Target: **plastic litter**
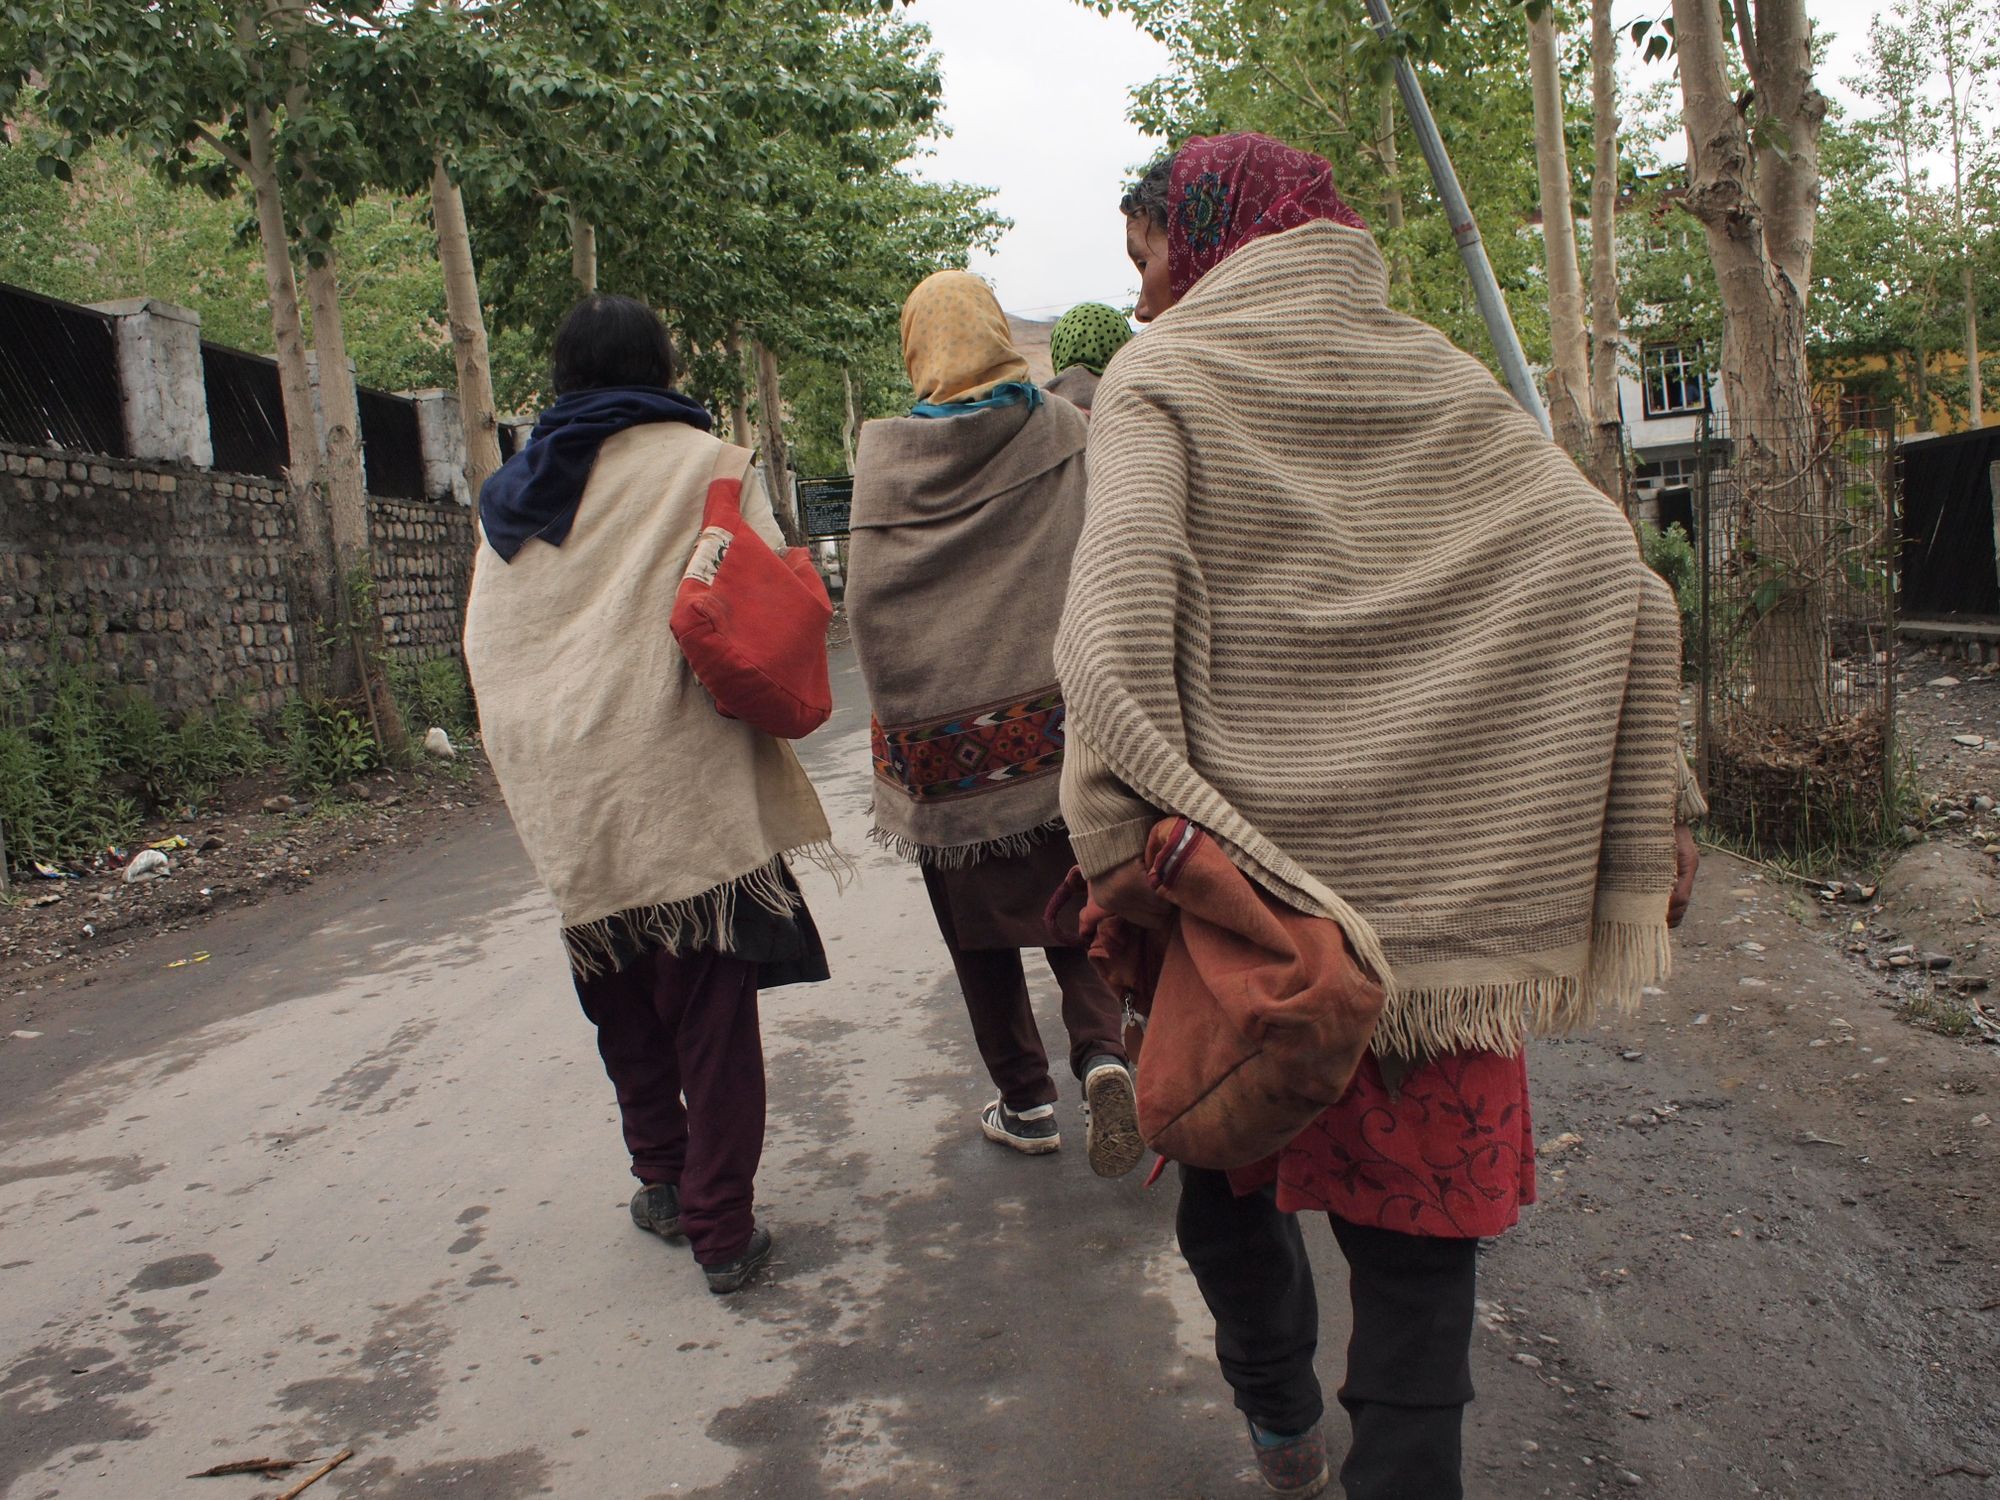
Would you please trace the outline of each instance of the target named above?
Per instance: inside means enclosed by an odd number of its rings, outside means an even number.
[[[125,868],[124,880],[128,885],[171,875],[172,866],[166,855],[155,849],[147,849],[139,852]]]

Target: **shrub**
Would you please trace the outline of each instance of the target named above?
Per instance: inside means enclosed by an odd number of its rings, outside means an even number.
[[[37,711],[25,691],[11,686],[0,700],[0,819],[5,819],[9,860],[22,865],[35,858],[56,861],[77,859],[123,837],[137,826],[140,810],[122,782],[116,739],[117,722],[103,686],[82,670],[66,665],[53,669],[46,680],[43,706]]]
[[[476,714],[469,683],[462,661],[446,655],[417,664],[397,663],[390,668],[390,685],[411,736],[419,740],[430,727],[443,727],[456,741],[476,731]]]
[[[1641,521],[1639,534],[1644,560],[1672,589],[1681,618],[1683,663],[1688,669],[1697,665],[1699,648],[1700,592],[1699,563],[1689,535],[1678,522],[1663,530]]]
[[[293,699],[284,706],[279,718],[282,752],[289,782],[299,791],[317,794],[380,767],[380,753],[369,726],[350,709],[333,703]]]

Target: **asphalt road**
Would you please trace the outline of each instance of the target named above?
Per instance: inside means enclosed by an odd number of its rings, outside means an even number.
[[[1224,1497],[1253,1495],[1237,1418],[1208,1351],[1211,1326],[1171,1243],[1172,1185],[1098,1181],[1086,1167],[1075,1086],[1066,1086],[1063,1153],[1022,1159],[980,1139],[973,1116],[988,1094],[918,881],[865,842],[867,724],[850,662],[841,661],[837,718],[805,750],[841,841],[865,872],[845,897],[803,872],[837,971],[833,982],[765,997],[772,1117],[759,1206],[780,1247],[769,1281],[731,1300],[710,1297],[687,1253],[634,1231],[611,1093],[566,979],[552,915],[499,808],[485,810],[388,869],[323,884],[155,941],[50,1012],[42,1037],[0,1041],[0,1493],[15,1500],[271,1495],[291,1480],[183,1478],[227,1459],[356,1451],[308,1497],[408,1497]],[[1966,1122],[1993,1103],[1996,1055],[1900,1027],[1834,953],[1795,931],[1783,890],[1719,863],[1708,872],[1676,985],[1640,1017],[1533,1056],[1540,1133],[1578,1137],[1544,1160],[1544,1204],[1487,1255],[1467,1466],[1473,1496],[1997,1495],[1993,1131]],[[1328,1386],[1338,1383],[1345,1297],[1332,1237],[1316,1224]],[[1054,988],[1038,973],[1046,1034],[1055,1035]]]

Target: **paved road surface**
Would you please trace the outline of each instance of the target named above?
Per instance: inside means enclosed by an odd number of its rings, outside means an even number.
[[[1172,1191],[1089,1174],[1073,1084],[1064,1105],[1070,1150],[1026,1160],[981,1141],[972,1118],[987,1094],[919,884],[864,842],[866,722],[851,664],[842,663],[840,711],[807,758],[865,883],[842,899],[807,874],[837,978],[766,997],[772,1116],[760,1205],[780,1244],[772,1281],[732,1300],[709,1297],[689,1256],[632,1230],[611,1095],[564,974],[550,911],[497,807],[372,878],[330,883],[159,941],[49,1013],[43,1038],[0,1043],[0,1493],[17,1500],[269,1495],[281,1484],[181,1477],[228,1458],[357,1449],[310,1497],[413,1497],[1224,1497],[1249,1495],[1238,1424],[1208,1352],[1208,1320],[1170,1244]],[[1995,1387],[1991,1132],[1962,1127],[1989,1096],[1995,1058],[1895,1027],[1835,960],[1784,935],[1783,891],[1711,870],[1683,977],[1647,1017],[1535,1053],[1539,1127],[1582,1139],[1545,1163],[1544,1206],[1488,1255],[1467,1468],[1474,1496],[1996,1495]],[[1329,1381],[1337,1381],[1344,1302],[1332,1238],[1317,1225]],[[1748,933],[1767,938],[1768,985],[1739,990]],[[1926,1128],[1869,1150],[1861,1111]],[[1846,1009],[1830,1050],[1802,1050]],[[164,967],[199,946],[210,963]]]

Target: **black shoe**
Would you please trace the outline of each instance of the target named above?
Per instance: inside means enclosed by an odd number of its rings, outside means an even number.
[[[1087,1063],[1083,1083],[1088,1112],[1087,1155],[1094,1173],[1110,1179],[1124,1175],[1136,1167],[1146,1151],[1137,1120],[1135,1083],[1130,1068],[1123,1060],[1101,1055]]]
[[[1059,1129],[1053,1105],[1042,1105],[1018,1113],[1005,1106],[1004,1101],[997,1099],[982,1109],[980,1120],[982,1131],[988,1139],[1026,1154],[1045,1154],[1057,1151],[1060,1146]]]
[[[682,1239],[679,1195],[677,1186],[669,1184],[646,1184],[635,1193],[630,1204],[630,1212],[634,1223],[640,1228],[670,1241]]]
[[[731,1261],[716,1265],[706,1265],[702,1267],[710,1292],[721,1295],[737,1292],[749,1282],[770,1258],[773,1248],[773,1237],[767,1228],[756,1226],[743,1251]]]

